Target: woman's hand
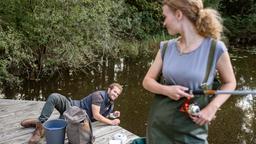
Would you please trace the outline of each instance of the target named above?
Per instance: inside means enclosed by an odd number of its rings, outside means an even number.
[[[170,86],[165,86],[165,94],[163,94],[174,100],[178,100],[183,97],[193,97],[193,95],[191,95],[185,92],[187,89],[188,91],[188,88],[178,85],[174,85]]]
[[[218,109],[215,107],[209,106],[209,105],[207,106],[203,109],[196,115],[190,115],[190,118],[197,124],[203,126],[201,125],[209,124],[212,120],[216,118],[216,116],[215,116]]]

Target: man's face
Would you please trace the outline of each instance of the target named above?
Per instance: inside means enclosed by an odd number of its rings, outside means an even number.
[[[110,99],[113,101],[118,98],[118,97],[121,93],[121,91],[118,87],[114,86],[111,90],[111,88],[108,88],[108,92],[107,90]]]

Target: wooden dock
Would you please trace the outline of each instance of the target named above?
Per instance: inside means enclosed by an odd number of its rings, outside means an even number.
[[[38,117],[45,102],[41,101],[32,101],[18,100],[0,99],[0,144],[22,144],[27,143],[32,134],[34,130],[34,128],[23,128],[20,124],[21,121],[26,118],[36,118]],[[94,144],[109,144],[109,141],[114,137],[112,136],[118,133],[122,133],[126,135],[127,137],[126,144],[130,144],[133,139],[138,138],[136,135],[126,130],[119,126],[112,126],[97,122],[92,123],[94,135],[96,137],[95,142]],[[58,118],[59,113],[55,110],[50,118],[50,119],[54,119]],[[42,144],[45,144],[45,138],[44,138],[38,143]],[[65,144],[68,143],[67,138],[65,140]]]

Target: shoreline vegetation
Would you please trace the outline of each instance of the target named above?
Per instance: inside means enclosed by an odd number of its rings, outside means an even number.
[[[37,80],[65,72],[87,72],[101,66],[104,61],[108,59],[117,59],[121,57],[132,59],[136,59],[140,57],[154,54],[157,50],[159,42],[170,38],[162,25],[161,2],[157,1],[135,0],[137,1],[123,0],[36,0],[0,0],[0,84],[3,86],[17,86],[22,79]],[[252,0],[248,0],[245,2],[241,0],[232,1],[218,0],[205,0],[205,7],[210,7],[218,9],[223,16],[225,41],[233,47],[251,47],[256,39],[256,3]]]

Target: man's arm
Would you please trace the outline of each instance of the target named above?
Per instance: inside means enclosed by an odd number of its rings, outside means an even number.
[[[92,113],[95,120],[105,123],[111,125],[118,125],[120,122],[120,120],[118,119],[111,120],[107,118],[100,114],[100,106],[93,104],[92,105]]]

